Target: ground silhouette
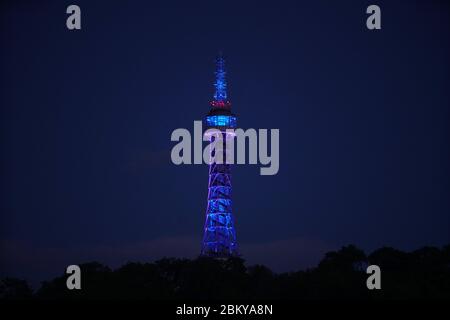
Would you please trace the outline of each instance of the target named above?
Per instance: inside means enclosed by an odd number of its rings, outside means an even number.
[[[242,258],[216,259],[201,257],[192,260],[186,259],[166,258],[150,263],[128,263],[115,270],[96,262],[80,264],[82,272],[82,290],[67,290],[66,285],[67,275],[64,274],[50,281],[43,282],[40,288],[33,292],[27,282],[19,279],[9,278],[2,279],[0,283],[0,298],[4,300],[27,299],[37,300],[120,299],[142,299],[165,300],[204,299],[212,300],[229,299],[301,299],[305,300],[328,299],[355,299],[362,300],[385,299],[450,299],[450,245],[441,248],[427,247],[411,252],[404,252],[388,247],[381,248],[368,255],[353,245],[342,247],[339,251],[328,252],[317,267],[302,271],[276,274],[263,265],[246,266]],[[382,290],[368,290],[366,286],[366,267],[374,263],[381,268]]]

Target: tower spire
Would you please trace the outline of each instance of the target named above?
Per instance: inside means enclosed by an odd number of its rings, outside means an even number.
[[[220,101],[225,102],[227,99],[227,93],[226,88],[227,90],[226,76],[225,65],[225,61],[223,57],[223,54],[220,52],[216,60],[216,70],[215,75],[216,77],[214,87],[215,85],[215,92],[214,97],[215,101]]]
[[[226,79],[225,60],[221,51],[216,58],[216,66],[214,87],[215,87],[214,99],[210,104],[215,108],[231,108],[231,103],[227,99],[227,83]]]

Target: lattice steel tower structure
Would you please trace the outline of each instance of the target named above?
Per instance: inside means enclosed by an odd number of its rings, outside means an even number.
[[[207,202],[206,217],[201,254],[205,256],[224,258],[238,255],[236,237],[232,212],[232,189],[230,164],[226,163],[227,151],[230,139],[234,139],[234,134],[227,133],[225,129],[232,129],[236,128],[236,116],[231,113],[231,104],[227,99],[227,88],[225,66],[225,62],[221,54],[216,60],[215,89],[214,100],[210,102],[211,108],[206,117],[206,127],[219,130],[222,137],[223,145],[223,149],[215,152],[223,152],[222,156],[223,164],[212,162],[209,166],[208,200]],[[217,157],[213,150],[210,155],[210,158]],[[210,136],[210,141],[215,137]]]

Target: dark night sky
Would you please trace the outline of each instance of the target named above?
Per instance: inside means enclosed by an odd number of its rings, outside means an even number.
[[[194,120],[200,120],[208,111],[211,98],[215,55],[222,49],[227,59],[230,98],[241,128],[280,128],[280,170],[277,176],[259,176],[259,166],[234,166],[234,211],[240,249],[249,263],[264,263],[278,272],[314,266],[325,252],[352,243],[368,251],[386,245],[405,250],[449,243],[450,218],[449,123],[450,91],[450,5],[444,1],[177,1],[3,1],[0,6],[1,134],[1,160],[0,274],[38,280],[62,274],[66,265],[95,260],[116,266],[129,260],[147,261],[167,256],[194,257],[199,253],[207,196],[207,165],[177,166],[170,163],[171,133],[176,128],[192,129]],[[82,8],[82,31],[66,30],[66,6],[75,3]],[[368,31],[365,25],[367,5],[378,4],[382,11],[382,31]]]

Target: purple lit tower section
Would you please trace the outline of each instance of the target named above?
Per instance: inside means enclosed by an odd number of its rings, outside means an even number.
[[[223,140],[223,147],[221,151],[216,149],[216,152],[223,152],[222,157],[224,163],[210,163],[209,168],[208,201],[207,202],[206,217],[201,255],[205,256],[223,258],[230,257],[238,255],[236,237],[232,212],[232,197],[231,166],[225,162],[230,139],[234,139],[234,134],[227,133],[226,130],[236,128],[236,116],[231,113],[231,104],[227,99],[227,90],[225,66],[225,61],[221,55],[216,59],[215,88],[214,100],[210,103],[211,107],[210,111],[206,117],[206,127],[209,129],[213,128],[220,131]],[[210,159],[218,156],[212,150],[210,155]],[[215,138],[212,134],[209,141],[213,141]]]

